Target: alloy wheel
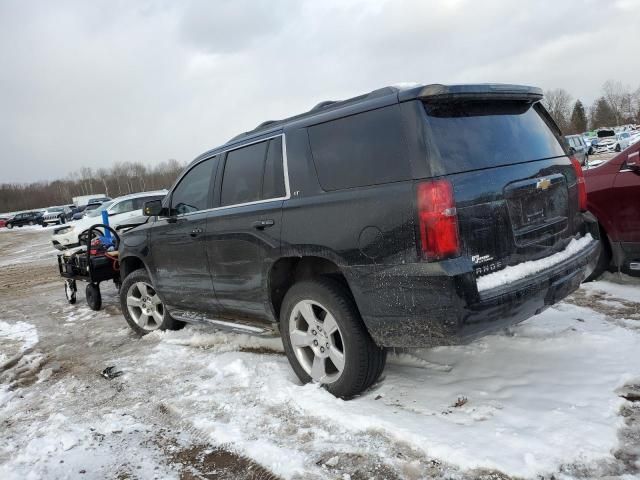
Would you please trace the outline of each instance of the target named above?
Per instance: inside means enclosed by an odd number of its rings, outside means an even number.
[[[307,374],[316,382],[328,384],[336,381],[340,378],[345,366],[345,349],[341,331],[333,315],[323,306],[317,302],[309,300],[302,300],[294,306],[289,319],[289,336],[293,350],[298,361]]]
[[[156,291],[150,284],[143,282],[136,282],[129,287],[126,299],[127,308],[130,315],[136,324],[141,328],[145,330],[150,331],[158,329],[164,321],[165,313],[165,308]]]

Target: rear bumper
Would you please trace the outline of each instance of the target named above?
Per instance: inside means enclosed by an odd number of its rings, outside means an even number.
[[[361,314],[370,334],[378,345],[389,347],[427,347],[465,343],[479,337],[525,320],[558,302],[577,289],[582,281],[591,273],[597,264],[600,248],[597,223],[587,221],[587,230],[596,240],[569,258],[543,271],[503,286],[478,292],[470,260],[462,258],[431,264],[410,264],[385,268],[366,267],[371,271],[357,267],[349,269],[350,284]]]

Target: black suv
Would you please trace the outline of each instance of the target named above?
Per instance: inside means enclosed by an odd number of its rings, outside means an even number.
[[[375,383],[385,366],[385,347],[423,347],[459,343],[524,320],[572,293],[595,266],[599,251],[597,222],[585,211],[586,193],[580,164],[567,154],[559,130],[541,104],[541,89],[521,86],[488,84],[480,85],[432,85],[403,89],[390,86],[346,101],[321,103],[306,113],[283,120],[266,122],[195,159],[188,167],[163,201],[147,202],[144,210],[150,221],[124,234],[120,249],[122,284],[120,299],[126,321],[141,335],[158,328],[179,328],[185,322],[197,322],[259,335],[280,331],[289,362],[302,382],[317,381],[338,397],[350,397]]]
[[[6,227],[10,229],[14,227],[21,227],[27,225],[43,225],[43,216],[42,212],[31,211],[33,212],[25,212],[17,214],[6,222]]]

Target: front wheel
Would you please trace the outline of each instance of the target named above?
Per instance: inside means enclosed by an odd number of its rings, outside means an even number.
[[[76,296],[77,289],[75,280],[66,280],[65,285],[65,296],[69,304],[75,304],[77,299],[77,294]]]
[[[121,308],[124,316],[130,327],[139,335],[145,335],[155,330],[177,330],[183,327],[184,323],[173,318],[166,309],[164,304],[157,293],[145,269],[138,269],[127,276],[122,283],[119,290]]]
[[[617,152],[620,152],[621,151],[621,147],[620,144],[617,144],[615,148],[616,153]]]
[[[386,362],[386,351],[375,344],[364,326],[356,306],[347,288],[340,283],[325,277],[296,283],[286,294],[282,305],[280,317],[280,326],[285,352],[294,371],[300,380],[305,383],[313,381],[321,384],[332,394],[341,398],[350,398],[367,389],[379,378]]]

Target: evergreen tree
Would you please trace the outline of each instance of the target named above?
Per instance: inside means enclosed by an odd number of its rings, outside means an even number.
[[[587,119],[584,107],[580,100],[576,100],[573,109],[571,117],[570,126],[571,133],[578,134],[587,131]]]
[[[593,123],[592,128],[613,127],[617,125],[616,115],[614,111],[604,97],[600,97],[596,102],[595,107],[593,118]]]

